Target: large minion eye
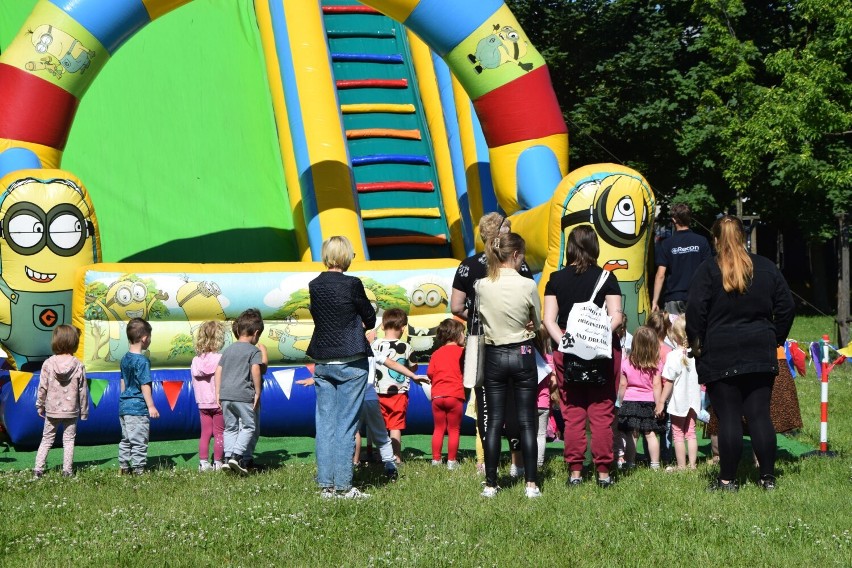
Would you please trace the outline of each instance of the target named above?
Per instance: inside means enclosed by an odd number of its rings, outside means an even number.
[[[59,215],[52,220],[49,225],[49,232],[51,241],[57,246],[62,249],[71,249],[78,245],[83,237],[83,229],[81,221],[77,216],[65,213]]]
[[[426,295],[423,290],[418,289],[413,292],[411,299],[411,303],[416,306],[421,306],[425,303]]]
[[[620,198],[616,204],[611,223],[616,230],[627,235],[635,235],[637,230],[636,221],[636,213],[632,198],[628,196]]]
[[[45,46],[49,46],[52,42],[53,39],[51,34],[47,33],[44,33],[40,38],[38,43],[42,44]]]
[[[138,302],[144,301],[147,295],[147,288],[143,284],[139,283],[135,283],[132,288],[132,299]]]
[[[30,214],[23,213],[13,217],[8,224],[8,237],[18,246],[24,248],[28,248],[36,246],[43,238],[44,234],[44,226],[42,220]]]
[[[508,38],[512,40],[518,40],[520,36],[519,35],[518,33],[513,31],[508,33]]]
[[[132,295],[131,288],[127,286],[122,286],[118,288],[115,294],[115,298],[118,303],[123,306],[129,305],[132,301]]]
[[[434,307],[438,306],[441,302],[441,296],[439,292],[435,290],[431,290],[426,294],[425,301],[426,305],[430,307]]]

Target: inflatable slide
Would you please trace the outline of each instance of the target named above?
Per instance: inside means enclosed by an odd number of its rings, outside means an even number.
[[[399,306],[409,313],[408,335],[423,373],[433,349],[434,328],[448,316],[452,278],[459,260],[475,251],[474,224],[484,212],[500,210],[527,241],[529,263],[543,283],[564,262],[565,236],[576,224],[593,224],[602,241],[601,261],[618,276],[631,325],[641,324],[649,307],[645,267],[655,200],[647,182],[635,171],[613,164],[586,166],[568,174],[568,135],[544,61],[502,1],[454,2],[447,0],[340,1],[270,0],[41,0],[0,7],[0,57],[0,343],[10,357],[0,377],[0,417],[15,445],[35,445],[42,429],[34,407],[39,365],[50,354],[49,337],[58,323],[73,323],[83,331],[79,356],[86,363],[93,411],[78,433],[78,443],[109,443],[117,440],[118,362],[128,346],[123,327],[130,317],[146,317],[154,327],[150,356],[161,419],[152,423],[152,439],[193,437],[200,426],[188,374],[195,329],[206,319],[229,320],[249,306],[262,309],[271,367],[264,379],[260,428],[263,435],[310,435],[313,431],[313,391],[293,384],[312,372],[304,352],[312,330],[306,295],[307,282],[323,268],[317,262],[322,241],[335,233],[348,236],[357,250],[351,273],[361,278],[378,311]],[[431,431],[431,409],[416,386],[411,395],[409,431]]]

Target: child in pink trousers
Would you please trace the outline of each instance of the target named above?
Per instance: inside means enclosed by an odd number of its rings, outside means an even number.
[[[207,321],[200,326],[196,340],[196,354],[191,364],[192,385],[200,415],[201,431],[199,442],[199,471],[221,470],[224,453],[224,421],[222,409],[217,402],[214,382],[213,378],[221,357],[220,351],[224,344],[224,327],[221,322]],[[213,465],[209,464],[209,443],[211,436],[214,440]]]
[[[74,355],[79,345],[79,330],[72,326],[62,324],[53,331],[51,346],[54,354],[44,362],[40,375],[36,405],[37,413],[45,419],[43,435],[35,460],[34,475],[37,479],[43,476],[48,453],[53,444],[59,426],[63,426],[63,476],[68,477],[73,476],[73,457],[78,419],[87,420],[89,412],[88,392],[84,366]]]

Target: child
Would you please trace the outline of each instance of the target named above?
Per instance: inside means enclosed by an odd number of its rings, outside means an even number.
[[[671,417],[674,450],[677,462],[677,470],[686,470],[686,456],[684,448],[684,440],[686,440],[690,470],[696,468],[697,452],[697,441],[695,432],[696,418],[701,408],[700,388],[693,358],[687,358],[688,345],[685,328],[685,316],[681,316],[673,324],[670,331],[670,338],[678,347],[667,356],[662,372],[664,383],[661,396],[657,401],[655,412],[656,417],[662,417],[664,413],[664,402],[671,396],[668,406],[668,413]],[[671,471],[675,468],[669,467],[666,471]]]
[[[432,385],[432,407],[434,422],[434,428],[432,438],[432,465],[442,465],[441,453],[445,432],[447,436],[447,468],[451,470],[458,468],[457,456],[465,395],[463,386],[462,363],[464,340],[464,325],[453,319],[446,319],[439,324],[436,334],[436,343],[440,346],[432,355],[427,373]]]
[[[651,313],[646,320],[645,325],[653,330],[656,334],[660,343],[660,368],[664,363],[666,358],[676,345],[670,343],[669,335],[672,324],[672,318],[667,312],[658,310]],[[670,461],[672,453],[671,426],[670,422],[667,416],[664,430],[661,434],[661,458],[666,461]]]
[[[87,384],[83,364],[74,356],[79,344],[79,329],[63,324],[53,330],[51,347],[54,354],[44,362],[40,373],[36,407],[39,416],[45,419],[43,435],[36,457],[33,477],[40,479],[43,475],[48,452],[53,445],[58,427],[63,425],[63,477],[73,477],[73,457],[78,419],[87,420],[89,412]]]
[[[660,449],[657,434],[663,432],[665,427],[664,422],[660,422],[655,415],[656,403],[661,400],[661,366],[659,357],[660,345],[656,332],[645,326],[640,326],[635,330],[631,352],[628,358],[622,360],[622,371],[618,394],[619,408],[618,414],[619,430],[633,434],[627,437],[627,445],[625,452],[625,467],[634,467],[636,451],[636,444],[640,431],[644,436],[652,470],[660,468]]]
[[[392,370],[383,371],[376,369],[376,381],[380,405],[385,423],[390,434],[396,463],[401,463],[401,432],[406,426],[406,415],[410,383],[408,377]],[[385,311],[382,316],[382,326],[384,333],[384,338],[375,340],[371,346],[373,351],[408,368],[412,368],[409,362],[412,347],[399,339],[408,325],[407,314],[399,308],[393,308]]]
[[[119,404],[119,413],[122,437],[119,447],[119,464],[121,474],[126,475],[132,473],[139,475],[143,474],[146,466],[150,426],[150,419],[159,419],[159,413],[153,403],[149,360],[143,353],[151,344],[152,326],[143,318],[133,318],[128,322],[126,332],[130,350],[122,357],[120,364],[121,374]]]
[[[201,426],[201,434],[199,442],[199,471],[219,470],[223,467],[224,441],[223,437],[224,427],[223,413],[216,400],[216,390],[213,378],[221,357],[219,352],[224,344],[224,327],[220,322],[206,321],[198,329],[195,345],[197,355],[193,359],[191,365],[192,387],[199,410]],[[212,435],[214,442],[214,462],[212,467],[209,462],[209,442]]]
[[[214,375],[217,403],[222,408],[225,427],[224,434],[224,454],[230,456],[226,464],[232,471],[241,475],[248,475],[249,465],[246,455],[247,450],[252,443],[256,428],[256,419],[261,391],[261,366],[263,362],[263,353],[257,346],[264,324],[259,310],[251,308],[241,313],[233,324],[233,332],[238,340],[223,351]]]

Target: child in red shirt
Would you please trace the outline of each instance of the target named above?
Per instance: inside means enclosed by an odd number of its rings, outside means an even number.
[[[432,404],[434,427],[432,439],[433,465],[442,465],[441,453],[445,432],[448,439],[448,454],[447,467],[452,470],[458,466],[457,455],[465,394],[463,385],[462,362],[464,339],[464,326],[454,319],[448,319],[441,322],[436,333],[436,343],[440,346],[431,357],[427,374],[431,381]]]

